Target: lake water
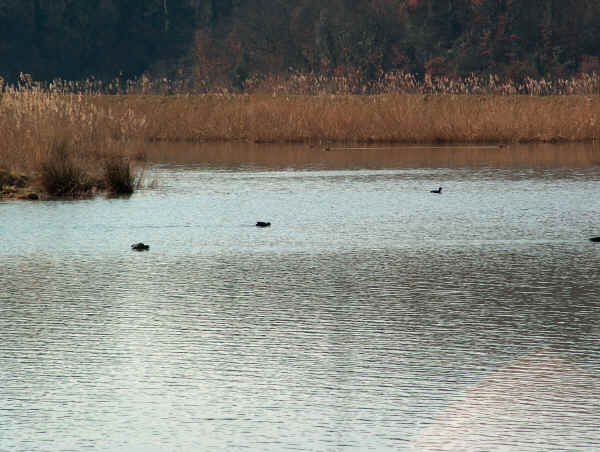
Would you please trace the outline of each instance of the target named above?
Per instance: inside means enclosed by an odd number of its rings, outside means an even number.
[[[149,148],[144,187],[129,198],[36,202],[0,202],[0,451],[244,451],[600,450],[600,246],[587,239],[600,234],[600,149],[591,145],[511,147],[398,147],[317,149],[299,146],[155,146]],[[131,252],[129,244],[140,241],[150,244],[149,252]],[[271,221],[271,228],[255,228],[256,220]],[[444,186],[441,196],[429,191]]]

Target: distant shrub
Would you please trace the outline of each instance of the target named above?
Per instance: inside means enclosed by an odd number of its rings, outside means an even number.
[[[137,179],[135,174],[132,170],[129,162],[120,159],[105,160],[104,172],[106,187],[108,191],[114,194],[132,194],[137,186]]]
[[[50,148],[47,159],[41,166],[41,183],[45,191],[52,196],[76,196],[91,191],[93,184],[90,178],[84,170],[77,166],[72,156],[72,150],[69,144],[64,141],[53,143]]]

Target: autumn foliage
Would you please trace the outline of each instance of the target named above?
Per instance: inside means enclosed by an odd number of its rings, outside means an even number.
[[[126,81],[147,77],[152,80],[166,79],[185,85],[188,91],[213,92],[217,89],[244,91],[253,80],[268,76],[285,77],[296,73],[328,77],[353,77],[363,85],[391,72],[410,73],[421,79],[425,76],[467,77],[471,74],[482,76],[492,75],[519,83],[527,78],[552,80],[600,71],[600,2],[584,0],[333,0],[326,2],[314,0],[129,0],[53,2],[8,1],[0,11],[0,76],[11,83],[17,82],[18,73],[29,73],[37,80],[86,80],[109,81],[122,90]]]

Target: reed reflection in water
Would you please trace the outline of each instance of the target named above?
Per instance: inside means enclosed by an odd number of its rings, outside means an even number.
[[[600,249],[585,239],[598,233],[599,206],[593,201],[600,170],[582,157],[570,166],[547,159],[494,165],[390,163],[399,156],[383,157],[382,168],[365,168],[361,158],[321,164],[272,163],[237,154],[227,165],[222,154],[199,153],[197,162],[159,162],[147,170],[147,176],[158,180],[157,189],[140,191],[129,199],[98,199],[79,202],[1,203],[0,344],[0,451],[109,450],[113,451],[158,450],[595,450],[600,447],[599,324],[597,271]],[[128,245],[140,240],[151,245],[149,253],[133,253]],[[255,220],[273,220],[271,229],[254,228]],[[446,186],[442,196],[428,193],[439,184]],[[196,149],[181,152],[192,159]]]

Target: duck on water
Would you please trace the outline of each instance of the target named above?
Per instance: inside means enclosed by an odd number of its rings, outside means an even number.
[[[137,243],[135,243],[131,245],[131,249],[137,251],[145,251],[150,249],[149,245],[147,245],[141,242]]]
[[[432,193],[441,194],[442,192],[442,187],[439,187],[439,188],[435,190],[431,190],[430,193]]]

